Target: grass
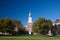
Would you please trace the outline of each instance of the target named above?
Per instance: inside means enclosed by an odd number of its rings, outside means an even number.
[[[22,36],[0,36],[0,40],[60,40],[60,37],[58,36],[50,36],[52,37],[47,36],[35,35],[26,35]]]

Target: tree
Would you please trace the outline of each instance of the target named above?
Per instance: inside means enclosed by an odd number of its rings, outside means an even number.
[[[14,26],[18,28],[18,31],[13,31],[13,35],[16,35],[14,34],[18,35],[25,34],[25,28],[21,22],[22,21],[16,20],[12,20],[12,24],[16,25]]]
[[[33,31],[41,34],[47,34],[48,32],[48,30],[50,30],[52,26],[52,24],[51,20],[47,20],[44,18],[40,18],[34,22],[33,27]]]
[[[0,19],[0,32],[13,34],[14,31],[17,26],[18,31],[19,33],[20,29],[23,29],[23,25],[22,25],[21,21],[17,20],[10,20],[10,19],[6,17],[7,18]]]

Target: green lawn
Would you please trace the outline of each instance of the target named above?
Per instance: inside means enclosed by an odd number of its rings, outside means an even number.
[[[60,37],[56,36],[55,37],[51,36],[53,37],[46,36],[34,35],[36,36],[32,35],[26,35],[24,36],[0,36],[0,40],[60,40]]]

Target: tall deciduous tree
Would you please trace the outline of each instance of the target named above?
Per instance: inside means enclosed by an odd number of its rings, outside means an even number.
[[[33,31],[41,34],[47,34],[48,32],[48,30],[50,30],[52,26],[52,24],[51,20],[47,20],[44,18],[40,18],[34,22],[33,27]]]
[[[3,18],[5,19],[0,19],[0,32],[6,33],[10,33],[15,30],[16,26],[17,27],[19,32],[20,29],[23,29],[23,25],[22,25],[21,21],[17,20],[11,20],[8,18]]]

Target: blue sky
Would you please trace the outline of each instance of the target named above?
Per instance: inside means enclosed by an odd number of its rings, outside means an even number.
[[[14,19],[21,20],[24,25],[28,24],[27,23],[28,18],[28,14],[31,7],[32,16],[33,18],[33,22],[39,18],[39,17],[43,17],[47,19],[51,19],[53,21],[57,20],[55,19],[60,19],[60,0],[0,0],[0,18],[4,18],[7,17],[11,19]]]

